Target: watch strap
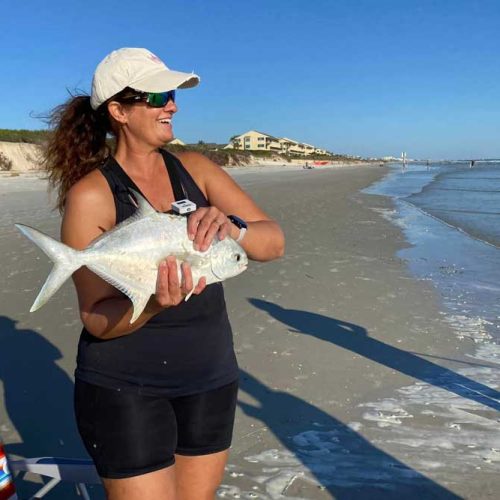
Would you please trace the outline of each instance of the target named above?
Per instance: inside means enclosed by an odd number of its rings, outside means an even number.
[[[245,227],[241,227],[240,230],[238,237],[235,241],[239,243],[240,242],[242,241],[244,237],[246,232],[247,232],[247,228]]]
[[[235,215],[228,215],[229,220],[235,225],[239,228],[240,231],[238,237],[235,241],[240,242],[244,237],[247,230],[247,224],[244,220],[239,217]]]

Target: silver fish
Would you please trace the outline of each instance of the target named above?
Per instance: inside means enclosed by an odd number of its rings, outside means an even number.
[[[249,263],[246,253],[236,241],[229,237],[222,240],[215,238],[207,251],[203,252],[194,250],[193,243],[187,236],[187,218],[183,216],[159,213],[139,193],[133,192],[139,205],[136,213],[96,239],[86,248],[80,251],[73,249],[35,229],[21,224],[14,224],[20,231],[42,249],[54,263],[53,268],[30,310],[32,312],[42,307],[70,276],[81,267],[85,266],[129,297],[133,305],[132,323],[140,316],[151,296],[155,294],[158,266],[167,256],[172,255],[177,259],[179,279],[181,279],[180,262],[187,262],[191,267],[194,285],[202,277],[206,278],[207,284],[218,282],[237,275],[244,271]],[[192,291],[184,299],[190,299]]]

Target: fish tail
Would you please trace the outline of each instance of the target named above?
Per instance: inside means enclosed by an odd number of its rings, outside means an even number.
[[[20,224],[15,224],[16,228],[29,239],[42,249],[47,256],[54,262],[54,266],[34,302],[29,312],[35,311],[44,305],[57,291],[61,286],[71,275],[75,271],[82,265],[82,261],[79,257],[79,252],[33,228]]]

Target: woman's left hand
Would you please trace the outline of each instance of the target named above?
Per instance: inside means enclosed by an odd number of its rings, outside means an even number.
[[[215,236],[220,240],[224,239],[230,232],[232,224],[223,212],[217,208],[212,206],[210,207],[201,207],[188,216],[187,230],[189,239],[193,241],[194,250],[205,252],[209,248]]]

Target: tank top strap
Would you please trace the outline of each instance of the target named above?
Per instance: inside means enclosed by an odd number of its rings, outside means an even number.
[[[127,177],[124,173],[120,166],[111,155],[99,169],[106,179],[113,194],[116,212],[116,224],[118,224],[130,216],[135,212],[136,207],[130,198],[130,193],[129,188],[138,189],[130,178]]]
[[[172,166],[181,184],[183,192],[183,197],[188,199],[197,204],[197,206],[205,207],[209,205],[208,201],[206,197],[190,174],[179,159],[171,153],[162,149],[161,151],[168,169],[169,164]],[[172,175],[171,180],[172,182]]]
[[[169,153],[163,149],[160,149],[160,153],[161,153],[168,172],[174,195],[176,201],[184,199],[189,199],[187,192],[179,177],[178,165],[180,164],[183,169],[182,165],[178,159],[173,155]]]

